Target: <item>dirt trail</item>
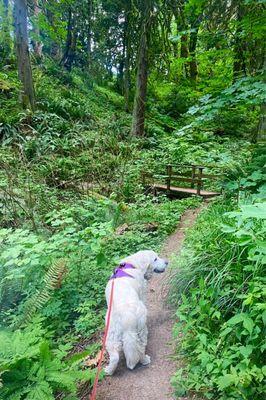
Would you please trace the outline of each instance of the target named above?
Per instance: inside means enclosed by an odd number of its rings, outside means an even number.
[[[97,400],[169,400],[173,399],[170,380],[176,369],[176,365],[173,359],[174,347],[172,340],[173,314],[167,307],[165,303],[168,287],[167,283],[169,276],[166,272],[162,279],[162,274],[154,275],[148,286],[147,306],[148,312],[148,324],[149,334],[148,339],[147,354],[151,356],[151,364],[148,366],[140,366],[131,371],[126,368],[124,359],[121,360],[118,368],[114,376],[106,378],[99,386],[97,396]],[[168,258],[180,251],[183,243],[186,228],[192,226],[202,208],[202,206],[194,210],[188,210],[183,215],[177,230],[168,238],[164,245],[161,255]]]

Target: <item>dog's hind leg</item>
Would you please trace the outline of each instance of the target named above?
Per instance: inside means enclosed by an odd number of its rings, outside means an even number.
[[[138,336],[136,332],[129,331],[125,331],[123,335],[123,350],[125,355],[127,367],[132,370],[136,366],[139,361],[139,353],[140,355],[139,349]]]
[[[139,360],[142,365],[148,365],[150,362],[151,361],[150,356],[149,356],[146,354],[145,353],[147,342],[147,340],[148,332],[146,324],[141,330],[139,333],[140,349],[140,360]]]
[[[106,374],[109,375],[113,375],[117,367],[119,360],[119,351],[115,348],[112,346],[109,347],[107,344],[107,351],[109,355],[109,363],[104,369]]]

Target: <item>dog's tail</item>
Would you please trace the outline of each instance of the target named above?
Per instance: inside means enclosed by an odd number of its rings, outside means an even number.
[[[123,344],[123,350],[125,355],[127,367],[130,369],[134,369],[134,368],[138,363],[140,359],[140,352],[137,333],[130,331],[125,331],[123,334],[122,340]]]

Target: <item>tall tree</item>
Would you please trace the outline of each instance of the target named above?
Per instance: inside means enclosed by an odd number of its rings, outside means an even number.
[[[92,40],[93,34],[92,36],[93,18],[93,0],[88,0],[87,3],[87,15],[88,13],[87,22],[87,47],[88,61],[88,65],[89,69],[91,67],[92,59]]]
[[[234,44],[234,57],[233,74],[235,79],[237,79],[240,75],[245,74],[246,74],[246,62],[245,57],[246,45],[245,38],[243,33],[242,24],[242,20],[244,16],[245,11],[244,4],[240,0],[237,5],[236,18],[237,27],[236,28]]]
[[[188,24],[185,13],[185,0],[170,0],[170,6],[173,11],[173,13],[175,20],[177,31],[177,35],[180,34],[180,56],[183,60],[184,58],[183,67],[183,74],[185,78],[189,77],[189,72],[188,63],[185,59],[189,58],[188,41]],[[174,55],[178,56],[178,51],[176,50]]]
[[[198,72],[198,66],[196,54],[196,50],[198,41],[198,34],[199,30],[203,17],[207,2],[206,0],[202,0],[198,1],[190,0],[188,3],[187,11],[188,15],[188,20],[190,27],[189,51],[190,60],[189,64],[190,68],[190,78],[193,83],[197,80]]]
[[[26,0],[16,0],[14,4],[14,23],[15,29],[16,47],[18,70],[18,74],[20,81],[21,79],[23,89],[21,94],[21,98],[23,106],[26,107],[30,106],[33,111],[35,108],[35,95],[32,75],[32,71],[31,67],[28,41],[28,26],[27,7]]]
[[[152,7],[153,5],[151,0],[147,0],[141,7],[141,33],[137,61],[137,68],[136,85],[134,101],[133,115],[131,133],[136,136],[144,136],[145,109],[147,91],[148,69],[148,47],[149,43],[150,35],[152,12]]]
[[[131,47],[130,26],[131,6],[131,2],[127,2],[128,6],[125,10],[124,34],[125,59],[124,84],[124,91],[125,107],[125,111],[129,112],[129,103],[130,81],[130,69],[131,51]]]
[[[39,16],[41,12],[41,11],[38,0],[33,0],[33,11],[34,19],[33,28],[34,38],[32,42],[35,55],[37,58],[41,58],[42,56],[42,49],[43,45],[40,36]]]
[[[61,62],[62,65],[69,71],[71,71],[72,65],[75,57],[77,40],[77,29],[76,31],[74,12],[73,12],[71,7],[69,7],[68,12],[67,34],[66,40],[65,49]]]
[[[189,45],[190,63],[189,61],[190,69],[190,78],[192,81],[196,81],[198,73],[198,68],[196,56],[196,49],[198,38],[198,33],[201,19],[199,15],[198,17],[192,20],[191,23],[191,27]]]

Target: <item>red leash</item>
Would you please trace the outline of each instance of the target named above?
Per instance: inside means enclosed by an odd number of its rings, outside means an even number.
[[[95,400],[96,398],[97,386],[98,384],[101,367],[104,355],[105,348],[107,336],[109,329],[110,325],[110,321],[112,306],[113,302],[114,284],[115,279],[112,279],[111,290],[109,306],[107,316],[106,326],[105,328],[100,357],[97,369],[97,371],[93,386],[92,392],[90,396],[90,400]]]

